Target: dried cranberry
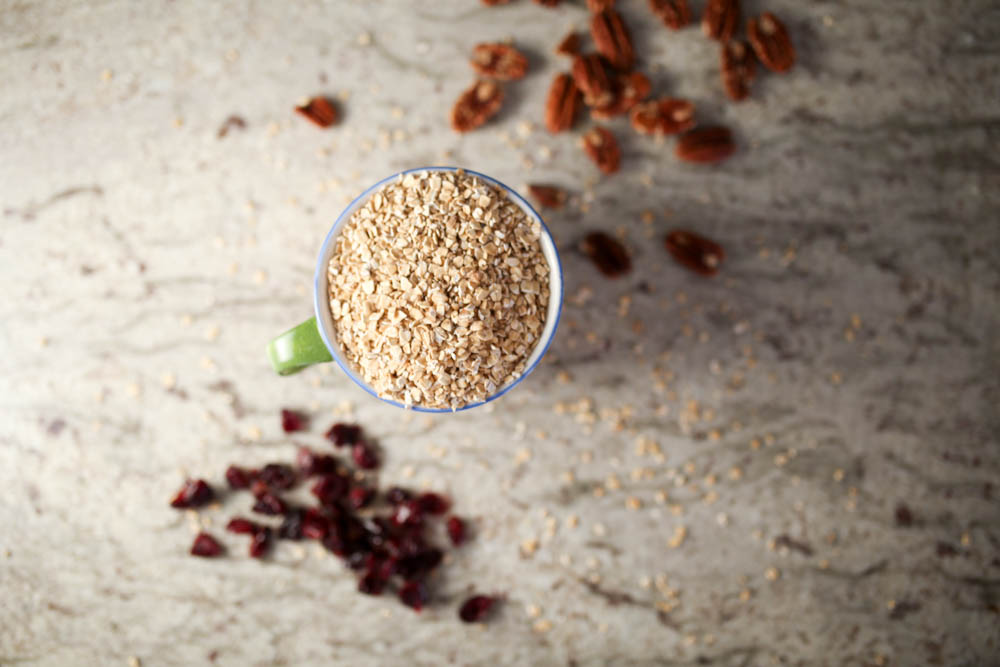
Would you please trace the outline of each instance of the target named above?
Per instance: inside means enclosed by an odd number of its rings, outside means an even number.
[[[263,514],[272,516],[277,515],[284,514],[288,511],[288,507],[286,503],[276,495],[270,493],[266,493],[260,497],[254,505],[252,511]]]
[[[374,469],[378,467],[379,463],[377,456],[371,446],[363,442],[358,442],[352,446],[352,457],[356,465],[363,469]]]
[[[309,477],[324,474],[329,474],[335,472],[337,467],[337,460],[334,456],[317,454],[305,446],[298,449],[297,458],[297,464],[302,476]]]
[[[472,623],[482,621],[490,612],[496,600],[493,596],[477,595],[466,600],[459,609],[459,616],[462,621],[468,623]]]
[[[272,528],[265,526],[261,526],[254,532],[249,549],[249,556],[256,558],[262,558],[270,549],[272,542]]]
[[[348,501],[351,507],[355,509],[360,509],[368,505],[373,500],[375,493],[373,489],[359,486],[351,489],[348,496]]]
[[[351,425],[343,423],[336,423],[326,432],[326,437],[338,447],[348,445],[352,445],[359,441],[361,433],[361,428],[357,425]]]
[[[368,570],[375,565],[375,556],[371,552],[357,551],[348,555],[347,562],[348,567],[353,570]]]
[[[322,538],[322,543],[325,548],[336,555],[343,557],[347,554],[346,544],[342,532],[336,524],[331,524],[329,532]]]
[[[293,509],[286,514],[278,529],[278,536],[283,539],[298,540],[302,539],[303,535],[303,523],[305,512],[300,509]]]
[[[359,592],[370,595],[380,595],[383,591],[385,586],[386,580],[382,578],[374,571],[369,571],[359,580],[358,585]]]
[[[392,522],[399,526],[420,526],[423,521],[423,513],[422,508],[419,502],[415,500],[408,500],[398,505],[392,515]]]
[[[394,486],[389,489],[386,494],[386,499],[390,504],[397,505],[412,498],[412,494],[407,490],[397,486]]]
[[[235,465],[231,465],[226,469],[225,476],[228,484],[233,490],[247,489],[253,481],[248,471]]]
[[[281,422],[282,428],[285,433],[290,433],[307,429],[308,418],[302,413],[296,411],[285,409],[281,409]]]
[[[303,513],[301,525],[302,536],[308,539],[314,539],[321,540],[326,536],[329,530],[329,520],[314,508],[309,508]]]
[[[348,490],[349,483],[345,478],[338,474],[331,474],[321,477],[313,486],[311,491],[316,498],[325,505],[334,503],[344,497]]]
[[[446,528],[449,536],[452,542],[456,547],[460,545],[466,540],[466,530],[465,523],[459,517],[453,516],[446,521]]]
[[[199,479],[193,480],[188,479],[177,493],[170,504],[172,507],[180,509],[200,507],[212,501],[215,496],[213,489],[203,480]]]
[[[430,548],[410,556],[403,557],[398,560],[395,566],[395,571],[404,578],[409,579],[429,572],[439,565],[443,559],[443,552],[436,548]]]
[[[261,527],[254,522],[244,518],[236,517],[229,521],[226,527],[226,531],[238,534],[249,534],[253,533]]]
[[[286,490],[292,488],[297,481],[295,472],[291,466],[284,464],[273,463],[265,466],[259,473],[259,479],[263,481],[268,487],[278,490]]]
[[[399,597],[403,604],[412,608],[418,612],[426,605],[429,599],[428,593],[425,585],[419,581],[408,581],[399,589]]]
[[[449,501],[441,495],[434,493],[428,492],[420,495],[417,499],[423,513],[433,515],[440,515],[445,513],[448,509],[450,505]]]
[[[197,535],[192,545],[190,552],[193,555],[203,557],[215,557],[222,554],[223,548],[215,538],[206,533],[202,532]]]
[[[258,499],[271,492],[269,486],[262,479],[255,479],[250,486],[250,490],[254,497]]]

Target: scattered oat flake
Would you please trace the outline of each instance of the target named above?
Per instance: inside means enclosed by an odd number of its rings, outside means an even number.
[[[626,501],[626,507],[630,510],[634,511],[639,509],[643,506],[641,500],[637,497],[631,496]]]
[[[553,626],[552,622],[546,619],[536,621],[533,625],[533,629],[535,632],[540,634],[545,633],[551,630]]]
[[[537,550],[539,546],[539,543],[537,539],[530,538],[523,541],[520,546],[521,552],[525,557],[531,557]]]
[[[537,618],[542,614],[541,608],[537,605],[533,604],[529,604],[525,606],[525,611],[529,618]]]
[[[775,581],[780,577],[780,573],[777,568],[769,567],[765,572],[765,578],[769,581]]]
[[[668,548],[675,549],[681,546],[685,540],[687,535],[687,528],[683,525],[679,525],[674,528],[673,534],[668,543]]]
[[[606,526],[602,523],[597,523],[592,526],[592,531],[595,536],[602,537],[606,535],[607,531]]]

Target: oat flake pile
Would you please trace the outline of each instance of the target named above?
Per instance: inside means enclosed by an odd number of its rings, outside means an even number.
[[[331,311],[344,356],[379,395],[408,405],[454,409],[486,399],[522,373],[544,327],[549,295],[549,269],[540,246],[541,226],[497,188],[461,171],[410,173],[376,191],[343,227],[328,267]]]

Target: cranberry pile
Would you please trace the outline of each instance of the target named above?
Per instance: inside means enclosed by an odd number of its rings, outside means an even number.
[[[342,458],[299,447],[294,465],[272,462],[256,470],[231,464],[224,474],[231,491],[247,491],[253,496],[252,512],[269,517],[281,517],[280,524],[273,525],[237,516],[228,521],[226,531],[250,537],[249,556],[260,559],[269,553],[276,540],[316,540],[346,563],[349,569],[358,572],[358,591],[373,596],[392,590],[406,606],[419,611],[430,602],[427,576],[443,562],[444,551],[429,540],[427,533],[431,520],[449,513],[450,500],[433,492],[417,493],[394,485],[382,493],[365,478],[350,469]],[[379,456],[358,425],[335,423],[325,435],[336,448],[347,448],[356,470],[373,470],[379,466]],[[187,480],[170,504],[180,510],[208,505],[218,494],[204,479]],[[482,621],[492,608],[495,598],[478,594],[465,601],[458,614],[464,622]],[[196,537],[190,551],[194,556],[213,557],[222,555],[224,549],[212,535],[202,532]],[[445,529],[454,547],[467,539],[466,523],[454,514],[445,521]],[[280,494],[307,482],[316,505],[298,506]],[[305,415],[282,409],[281,419],[284,432],[302,431],[309,422]]]

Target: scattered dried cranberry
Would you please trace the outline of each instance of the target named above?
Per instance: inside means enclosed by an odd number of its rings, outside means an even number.
[[[253,477],[248,470],[239,467],[231,464],[226,470],[225,475],[227,482],[231,489],[237,490],[244,489],[248,489],[253,480]]]
[[[352,445],[359,441],[361,433],[361,426],[341,423],[336,423],[327,431],[326,436],[335,446],[340,447],[347,445]]]
[[[356,442],[352,448],[352,457],[357,466],[363,469],[374,469],[378,467],[378,459],[373,449],[367,444],[363,442]]]
[[[433,515],[440,515],[445,513],[448,509],[450,505],[449,501],[441,495],[430,492],[419,495],[417,501],[423,513]]]
[[[308,420],[307,416],[299,412],[287,409],[281,409],[281,422],[282,428],[285,433],[290,433],[305,430],[308,424]]]
[[[377,573],[370,570],[358,581],[358,588],[359,592],[370,595],[381,595],[386,584],[386,580],[379,577]]]
[[[394,486],[389,489],[386,494],[386,498],[389,503],[393,505],[397,505],[412,498],[412,494],[407,490],[397,486]]]
[[[271,493],[265,493],[258,499],[253,506],[252,511],[262,514],[273,516],[288,513],[288,506],[281,498]]]
[[[293,509],[286,514],[278,529],[278,537],[282,539],[299,540],[303,539],[303,523],[305,511],[301,509]]]
[[[329,474],[335,472],[337,467],[337,459],[333,456],[322,454],[318,454],[306,447],[300,447],[297,454],[297,465],[303,477],[310,477],[323,474]]]
[[[272,542],[272,528],[265,526],[261,526],[254,532],[249,549],[249,556],[256,558],[261,558],[266,555],[270,549]]]
[[[459,616],[462,621],[468,623],[478,622],[484,620],[491,610],[496,600],[493,596],[477,595],[466,600],[462,605],[459,611]]]
[[[302,518],[302,536],[308,539],[322,540],[329,533],[329,521],[320,511],[314,508],[306,509]]]
[[[423,511],[419,502],[415,500],[409,500],[397,505],[392,515],[392,521],[398,526],[405,526],[416,527],[422,525],[423,521]]]
[[[904,504],[898,504],[895,510],[895,518],[897,526],[905,527],[909,527],[913,525],[914,521],[914,516],[909,507]]]
[[[174,508],[181,509],[200,507],[212,501],[215,496],[213,489],[203,480],[199,479],[193,480],[188,479],[169,504]]]
[[[453,516],[447,520],[446,527],[449,537],[454,546],[459,546],[466,540],[466,530],[465,523],[459,517]]]
[[[255,479],[250,487],[250,491],[254,497],[258,499],[271,492],[269,487],[262,479]]]
[[[330,474],[319,478],[310,491],[319,501],[325,505],[333,504],[343,498],[348,491],[348,482],[345,478],[338,474]]]
[[[434,548],[430,548],[400,559],[395,563],[395,571],[404,578],[411,578],[428,573],[439,565],[443,559],[443,553],[440,549]]]
[[[222,547],[214,537],[206,533],[202,532],[197,535],[192,545],[190,552],[193,555],[203,557],[215,557],[221,555],[223,551]]]
[[[254,522],[244,518],[236,517],[229,521],[226,527],[226,531],[238,534],[252,534],[261,527]]]
[[[355,551],[348,556],[347,561],[347,566],[353,570],[368,570],[375,565],[375,557],[373,553],[364,551]]]
[[[284,464],[273,463],[265,466],[259,473],[259,479],[265,483],[270,488],[278,490],[286,490],[292,488],[295,484],[297,480],[295,472],[291,466]]]
[[[418,612],[426,605],[429,599],[428,593],[425,585],[419,581],[408,581],[399,589],[399,597],[403,603]]]
[[[360,509],[368,505],[374,499],[375,493],[374,489],[359,486],[351,489],[348,498],[350,506],[355,509]]]

